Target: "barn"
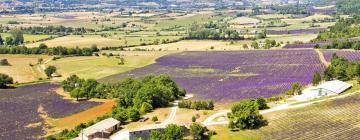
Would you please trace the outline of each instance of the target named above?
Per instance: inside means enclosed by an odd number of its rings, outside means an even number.
[[[334,80],[332,81],[328,81],[321,84],[315,87],[308,88],[302,91],[302,94],[300,95],[295,96],[294,99],[301,101],[311,100],[314,99],[321,97],[328,96],[337,95],[343,92],[352,87],[352,85],[348,83],[338,80]]]

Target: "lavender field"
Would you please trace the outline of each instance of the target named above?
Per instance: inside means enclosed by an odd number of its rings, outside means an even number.
[[[40,106],[43,107],[44,111],[52,118],[56,118],[65,116],[70,115],[74,113],[79,112],[91,107],[98,105],[100,103],[90,102],[74,103],[70,101],[62,99],[62,97],[54,92],[54,89],[59,87],[59,85],[47,83],[32,85],[21,87],[14,89],[0,90],[0,138],[6,140],[17,140],[36,139],[45,134],[43,130],[46,126],[44,124],[44,120],[40,116],[40,114],[38,110]]]
[[[327,30],[326,28],[314,28],[310,29],[304,29],[288,30],[268,30],[266,31],[268,35],[269,34],[310,34],[319,33],[319,32]]]
[[[343,57],[351,61],[358,60],[360,59],[360,51],[352,51],[336,50],[321,50],[321,51],[323,54],[326,60],[326,61],[330,62],[333,54],[336,53],[339,57]]]
[[[333,43],[330,41],[325,41],[327,42],[323,42],[309,43],[293,44],[286,44],[283,48],[289,49],[293,49],[306,48],[315,48],[317,44],[318,45],[321,46],[319,47],[327,45],[331,45]]]
[[[299,50],[295,51],[289,50],[269,50],[265,51],[249,51],[227,52],[186,52],[165,56],[157,60],[157,63],[122,74],[110,76],[99,81],[105,82],[117,80],[130,76],[137,77],[141,77],[147,74],[167,74],[177,81],[181,87],[185,88],[189,93],[193,93],[197,98],[229,101],[234,101],[246,98],[254,98],[260,96],[270,97],[270,96],[281,93],[289,89],[292,84],[296,82],[307,84],[311,82],[313,73],[318,72],[322,72],[324,68],[323,64],[321,63],[317,54],[314,50]]]

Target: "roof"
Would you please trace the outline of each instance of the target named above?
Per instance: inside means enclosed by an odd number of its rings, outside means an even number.
[[[316,87],[318,89],[323,89],[333,92],[337,94],[339,94],[344,91],[351,87],[352,87],[352,85],[345,82],[343,82],[338,80],[335,80],[331,81],[325,82]]]
[[[103,120],[85,129],[84,129],[82,133],[87,136],[91,135],[95,133],[105,131],[105,130],[110,128],[118,124],[119,124],[121,123],[117,120],[113,118],[110,118]]]

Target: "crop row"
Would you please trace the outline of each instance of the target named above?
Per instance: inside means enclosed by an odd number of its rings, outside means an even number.
[[[313,50],[299,50],[295,51],[289,50],[266,50],[262,51],[249,51],[227,52],[185,52],[177,54],[165,56],[157,60],[157,63],[119,75],[115,75],[101,80],[108,81],[121,79],[128,76],[141,77],[146,74],[152,73],[155,74],[168,74],[184,88],[190,93],[194,94],[199,98],[218,100],[237,100],[247,98],[255,98],[259,96],[269,97],[273,95],[281,93],[289,89],[292,83],[298,82],[305,84],[310,83],[313,73],[323,71],[324,67],[320,61],[317,53]]]

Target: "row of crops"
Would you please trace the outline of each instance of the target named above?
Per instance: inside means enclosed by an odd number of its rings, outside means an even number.
[[[269,50],[267,51],[248,51],[226,52],[185,52],[177,54],[165,56],[157,60],[157,63],[138,69],[126,73],[113,76],[102,79],[102,81],[108,81],[121,79],[130,76],[141,77],[148,73],[159,74],[168,74],[182,87],[186,89],[189,93],[193,93],[199,98],[218,100],[237,100],[247,98],[255,98],[259,96],[269,97],[273,95],[281,93],[289,89],[292,84],[296,82],[307,84],[311,82],[313,74],[324,70],[324,66],[320,61],[317,53],[313,50],[300,50],[296,51],[290,50]]]
[[[269,125],[254,131],[245,131],[238,134],[250,138],[254,136],[260,136],[259,140],[260,139],[292,139],[290,140],[299,139],[303,140],[307,139],[316,140],[340,139],[338,140],[347,139],[358,139],[360,136],[360,127],[357,126],[360,122],[360,118],[356,116],[360,113],[359,107],[360,107],[359,99],[360,101],[360,94],[357,94],[343,98],[340,98],[326,102],[298,109],[294,109],[277,112],[273,113],[268,117]]]
[[[44,135],[43,129],[45,128],[44,121],[40,114],[39,109],[41,105],[49,117],[53,118],[57,118],[73,114],[94,106],[99,105],[99,103],[93,102],[87,102],[75,103],[64,99],[58,94],[54,93],[54,89],[59,88],[59,85],[47,83],[42,83],[44,84],[39,84],[20,87],[15,89],[0,90],[0,139],[9,140],[14,139],[18,140],[31,139],[35,139],[40,136]]]

